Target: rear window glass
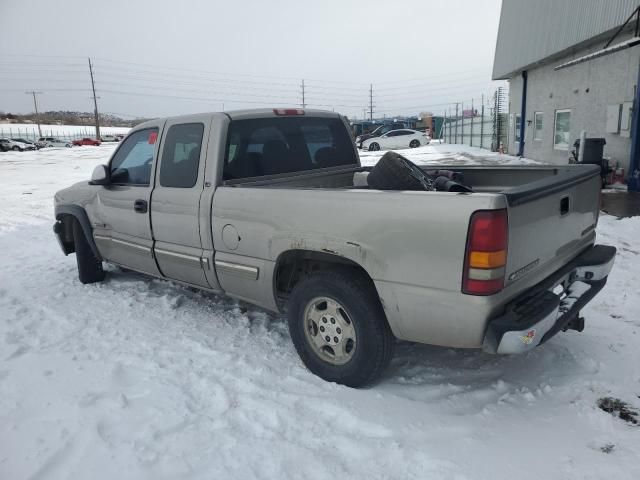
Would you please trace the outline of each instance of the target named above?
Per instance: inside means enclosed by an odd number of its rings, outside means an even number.
[[[343,122],[338,118],[321,118],[283,117],[242,120],[235,120],[230,123],[223,176],[225,180],[281,174],[336,166],[357,164],[357,159],[352,140]]]

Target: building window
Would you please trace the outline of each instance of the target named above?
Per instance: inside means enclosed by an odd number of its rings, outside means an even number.
[[[555,115],[554,138],[554,149],[563,150],[568,150],[570,143],[570,128],[571,110],[567,109],[562,110],[556,110]]]
[[[534,115],[534,140],[540,140],[542,139],[543,117],[543,113],[541,112],[535,112]]]
[[[520,135],[521,121],[521,117],[519,114],[515,115],[515,120],[514,125],[515,123],[514,131],[515,129],[514,134],[515,142],[520,142]]]

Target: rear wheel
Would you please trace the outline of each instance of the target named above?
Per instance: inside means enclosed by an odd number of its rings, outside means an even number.
[[[102,266],[102,261],[96,256],[86,238],[83,230],[78,220],[73,219],[73,234],[76,256],[79,279],[81,283],[86,284],[103,281],[105,277],[105,273]]]
[[[368,279],[357,273],[346,270],[320,272],[302,281],[294,288],[290,300],[288,312],[289,329],[293,343],[304,364],[311,372],[327,381],[336,382],[352,387],[361,387],[372,383],[380,377],[392,358],[395,339],[390,329],[375,289]]]
[[[13,149],[11,150],[16,151],[20,151],[20,148],[17,146],[15,146],[11,148]]]
[[[378,143],[374,142],[370,144],[369,149],[371,151],[379,151],[380,149],[380,147]]]
[[[412,140],[409,145],[411,149],[412,148],[416,148],[420,146],[421,145],[419,140]]]

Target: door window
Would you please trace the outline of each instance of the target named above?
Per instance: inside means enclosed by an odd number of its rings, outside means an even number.
[[[172,125],[168,131],[163,150],[160,171],[160,185],[165,187],[182,188],[190,188],[194,186],[197,180],[204,127],[202,123]]]
[[[158,132],[158,128],[151,128],[135,132],[125,139],[111,160],[110,169],[111,183],[125,185],[149,185],[152,165]]]
[[[563,150],[568,150],[570,142],[570,128],[571,110],[566,109],[562,110],[556,110],[555,115],[554,138],[554,149]]]

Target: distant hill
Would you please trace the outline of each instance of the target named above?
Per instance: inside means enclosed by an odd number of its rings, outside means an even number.
[[[93,126],[95,121],[93,113],[88,112],[66,111],[48,111],[39,113],[39,121],[41,124],[62,125],[82,125]],[[100,125],[107,127],[132,127],[147,120],[143,118],[130,120],[126,120],[114,115],[106,114],[100,114]],[[36,123],[36,118],[35,114],[13,114],[0,112],[0,118],[9,120],[16,123]]]

